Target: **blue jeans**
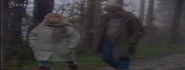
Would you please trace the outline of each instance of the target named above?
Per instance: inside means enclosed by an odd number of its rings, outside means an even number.
[[[113,56],[113,52],[114,52],[112,48],[114,46],[114,42],[110,41],[106,41],[104,44],[101,55],[102,56],[102,60],[107,64],[112,67],[116,69],[129,69],[130,62],[130,58],[114,58]]]
[[[50,66],[50,63],[47,61],[40,61],[38,62],[39,66]],[[74,65],[77,64],[73,61],[67,61],[65,62],[69,65]]]

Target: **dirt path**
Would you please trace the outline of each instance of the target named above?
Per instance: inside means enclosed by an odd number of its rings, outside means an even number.
[[[161,69],[170,70],[185,70],[185,51],[184,53],[180,53],[166,56],[161,57],[153,59],[133,59],[131,65],[131,70],[135,70],[138,69],[142,70],[143,69],[158,70],[163,70]],[[116,70],[109,67],[104,67],[102,68],[96,69],[99,70]]]

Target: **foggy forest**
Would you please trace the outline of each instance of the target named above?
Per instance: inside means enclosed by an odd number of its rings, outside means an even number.
[[[185,70],[185,38],[185,0],[0,0],[1,4],[1,36],[1,68],[6,69],[15,70],[13,69],[23,70],[27,69],[33,70],[37,69],[38,65],[34,57],[34,55],[29,46],[28,40],[28,36],[32,29],[36,27],[40,23],[41,23],[44,18],[47,14],[51,12],[60,13],[64,15],[70,23],[72,23],[82,37],[75,52],[76,61],[78,65],[80,70],[115,70],[110,67],[101,61],[100,55],[94,52],[96,49],[92,47],[92,43],[94,35],[93,31],[97,28],[96,24],[99,16],[106,13],[103,9],[105,5],[114,3],[122,5],[125,10],[134,14],[140,19],[144,26],[146,32],[143,38],[139,42],[137,47],[136,54],[132,60],[133,60],[131,64],[131,69],[140,69],[163,70],[161,69],[170,70]],[[53,63],[50,69],[57,70],[68,70],[65,63]]]

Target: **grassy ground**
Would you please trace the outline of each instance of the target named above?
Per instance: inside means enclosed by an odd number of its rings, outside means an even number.
[[[76,59],[78,65],[80,69],[94,69],[98,67],[102,67],[107,66],[100,60],[99,56],[89,56],[87,57],[81,57]],[[17,66],[17,62],[13,62],[3,67],[4,68],[8,68],[6,69],[13,68],[11,69],[16,68],[31,69],[35,70],[36,68],[37,70],[38,65],[37,62],[31,61],[29,61],[27,62],[21,66]],[[68,65],[66,63],[54,62],[56,63],[51,63],[51,67],[53,70],[62,69],[67,70],[68,69],[66,65]]]
[[[149,58],[157,56],[160,56],[164,54],[169,54],[173,53],[180,52],[184,51],[184,49],[182,49],[182,46],[177,46],[179,47],[174,46],[160,47],[146,46],[148,47],[142,46],[144,47],[138,47],[137,49],[137,53],[135,57],[136,58]],[[81,57],[76,58],[77,63],[80,69],[93,69],[101,67],[106,67],[107,65],[101,61],[100,56],[98,55],[93,55],[89,54],[89,55]],[[27,61],[26,63],[21,66],[18,67],[17,64],[17,62],[13,62],[8,64],[9,65],[4,65],[3,68],[20,68],[33,69],[37,69],[38,65],[37,66],[37,62],[31,61]],[[51,68],[55,70],[60,69],[68,70],[66,69],[68,69],[65,63],[52,63]]]
[[[169,54],[169,55],[174,53],[185,52],[184,49],[185,49],[184,45],[168,45],[162,46],[164,45],[157,46],[145,45],[141,45],[143,46],[139,46],[137,49],[136,53],[135,58],[147,58],[161,56],[165,54],[165,55]]]

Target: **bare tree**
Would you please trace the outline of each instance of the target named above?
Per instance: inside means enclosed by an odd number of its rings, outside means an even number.
[[[95,0],[88,0],[87,3],[87,12],[85,18],[86,19],[84,25],[85,31],[84,29],[85,34],[84,32],[85,36],[84,34],[83,44],[84,42],[83,46],[86,47],[91,47],[93,36],[92,32],[94,20],[94,16],[95,12],[94,9],[95,11]]]
[[[145,0],[141,0],[140,3],[140,10],[139,14],[140,12],[139,17],[141,20],[142,23],[144,19],[144,15],[145,11],[144,13],[145,9]]]
[[[22,19],[26,10],[25,5],[26,5],[25,2],[27,0],[10,0],[9,4],[10,12],[10,22],[12,26],[12,30],[14,31],[13,34],[14,32],[13,37],[12,41],[11,39],[13,45],[20,46],[22,46],[22,28],[21,27],[22,23]]]
[[[148,31],[146,32],[149,32],[154,31],[155,33],[155,28],[153,24],[153,16],[154,4],[154,0],[149,0],[149,4],[146,17],[146,22],[145,20],[146,26]]]
[[[1,24],[2,28],[2,32],[1,37],[2,37],[1,44],[2,45],[1,48],[2,52],[1,50],[2,55],[0,56],[4,56],[5,50],[4,52],[4,47],[7,46],[8,46],[8,37],[9,39],[8,34],[8,22],[9,16],[8,18],[9,14],[9,10],[8,5],[9,0],[1,0],[1,5],[2,3],[1,7],[1,11],[2,19],[1,17],[2,21]],[[1,63],[1,67],[3,67],[3,63],[5,62],[4,57],[1,57],[1,61],[2,59]]]
[[[26,13],[26,9],[28,0],[10,0],[9,5],[11,11],[10,12],[11,15],[10,18],[11,16],[10,21],[12,22],[10,22],[13,26],[13,30],[15,30],[13,36],[14,36],[13,39],[15,43],[18,47],[17,52],[18,50],[17,55],[17,60],[21,62],[21,61],[26,59],[25,58],[24,56],[28,54],[26,54],[27,52],[26,47],[23,46],[23,42],[22,29],[22,25],[23,21],[22,21],[24,16]]]
[[[81,12],[79,16],[81,17],[79,18],[80,20],[79,19],[80,26],[83,26],[85,16],[86,8],[85,9],[86,1],[85,0],[81,0],[81,2],[79,10]]]
[[[9,16],[9,12],[8,1],[10,0],[1,0],[1,5],[2,3],[1,8],[1,17],[2,23],[1,21],[2,31],[2,35],[1,33],[2,41],[1,40],[2,43],[2,47],[7,45],[7,38],[8,34],[7,36],[8,22]]]
[[[34,24],[32,26],[29,30],[31,30],[40,23],[41,23],[41,22],[43,19],[46,14],[47,16],[47,14],[52,12],[53,10],[54,4],[54,0],[34,0],[34,4],[33,15]]]
[[[95,7],[94,20],[94,26],[97,22],[99,21],[97,21],[99,17],[102,13],[102,7],[101,9],[102,5],[101,2],[104,0],[95,0]]]
[[[176,0],[175,4],[176,4],[175,8],[174,9],[173,19],[171,25],[171,38],[169,43],[175,43],[179,42],[179,36],[178,38],[179,35],[179,31],[178,33],[179,29],[178,26],[179,28],[179,23],[182,9],[183,3],[184,0]]]
[[[3,4],[2,11],[3,15],[2,15],[4,19],[2,24],[3,28],[2,28],[3,33],[2,37],[3,35],[3,62],[10,61],[17,60],[16,56],[17,57],[20,58],[17,56],[21,54],[21,50],[20,52],[22,45],[22,28],[21,30],[22,20],[23,16],[26,10],[25,11],[26,3],[25,5],[26,0],[2,0]]]

